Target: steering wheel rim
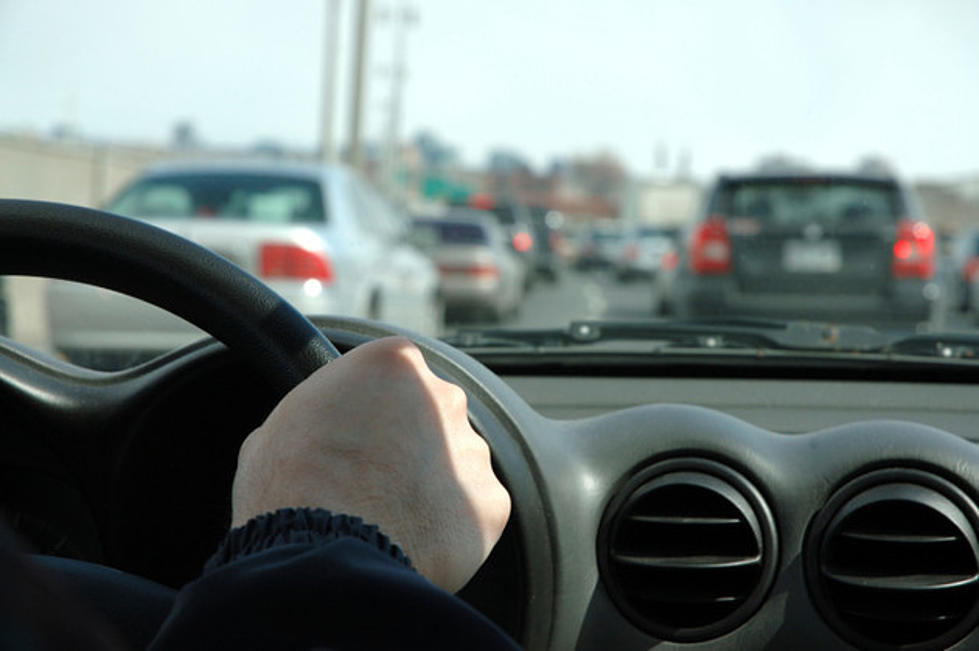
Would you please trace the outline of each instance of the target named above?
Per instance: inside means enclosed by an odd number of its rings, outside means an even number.
[[[144,222],[93,209],[51,202],[0,199],[0,274],[40,276],[87,283],[116,291],[149,302],[187,320],[239,353],[277,389],[286,392],[324,364],[340,356],[336,348],[311,322],[264,283],[211,251],[184,238]]]

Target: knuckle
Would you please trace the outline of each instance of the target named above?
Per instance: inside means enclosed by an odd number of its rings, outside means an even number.
[[[413,342],[403,336],[394,336],[378,339],[364,344],[357,349],[361,354],[373,358],[376,363],[388,365],[413,365],[422,360],[421,352]]]
[[[445,397],[446,402],[449,407],[457,412],[466,410],[467,404],[467,396],[464,390],[457,385],[446,381],[441,381],[443,384],[442,391]]]
[[[491,464],[491,449],[487,441],[483,437],[473,430],[472,444],[474,449],[487,464]]]
[[[501,483],[497,482],[496,509],[496,522],[501,530],[505,526],[509,519],[512,511],[512,502],[510,494]]]
[[[238,455],[238,463],[240,464],[250,459],[255,454],[255,449],[258,445],[256,439],[260,434],[260,430],[255,430],[246,437],[239,448]]]

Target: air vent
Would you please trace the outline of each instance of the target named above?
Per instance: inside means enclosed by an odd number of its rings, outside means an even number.
[[[599,536],[599,561],[606,590],[622,612],[638,627],[659,638],[683,642],[706,640],[723,634],[742,624],[760,605],[771,582],[777,558],[773,519],[760,495],[746,479],[726,466],[703,459],[675,459],[654,464],[629,481],[607,510]]]
[[[915,470],[901,469],[871,473],[845,486],[831,499],[812,525],[806,555],[807,577],[816,606],[839,635],[859,648],[943,649],[955,643],[975,626],[979,613],[979,545],[975,531],[979,516],[975,504],[953,484],[933,474]]]

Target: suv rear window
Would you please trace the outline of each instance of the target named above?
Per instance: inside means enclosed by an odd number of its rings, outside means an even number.
[[[814,223],[830,227],[841,225],[877,226],[893,223],[906,212],[900,193],[894,183],[852,179],[779,179],[775,180],[752,180],[725,183],[714,196],[710,212],[736,219],[753,219],[763,226],[788,227]]]
[[[325,218],[324,202],[319,183],[308,179],[252,174],[189,174],[160,176],[141,179],[126,189],[108,205],[108,210],[123,215],[145,218],[199,218],[241,220],[266,223],[296,223],[323,222]]]

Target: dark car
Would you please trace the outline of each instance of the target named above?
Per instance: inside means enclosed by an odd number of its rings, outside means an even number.
[[[550,211],[545,208],[537,206],[531,206],[530,211],[533,240],[533,259],[536,274],[547,280],[556,281],[560,274],[561,263],[558,249],[558,244],[562,237],[559,229],[548,223]]]
[[[529,209],[522,204],[506,201],[500,201],[495,203],[488,209],[507,230],[510,237],[510,245],[524,263],[526,268],[525,282],[528,287],[537,279],[537,253],[538,247],[534,233],[533,221]]]
[[[688,232],[674,292],[679,313],[687,317],[741,315],[886,323],[928,322],[941,291],[937,276],[936,244],[934,230],[924,221],[907,189],[892,177],[855,174],[794,174],[721,176],[707,194],[700,217]]]
[[[580,233],[575,262],[575,267],[581,270],[611,269],[619,257],[624,245],[624,233],[617,226],[592,226]]]
[[[979,303],[979,229],[971,228],[959,232],[954,238],[950,245],[949,266],[949,280],[950,304],[962,312],[968,313],[975,317]]]

